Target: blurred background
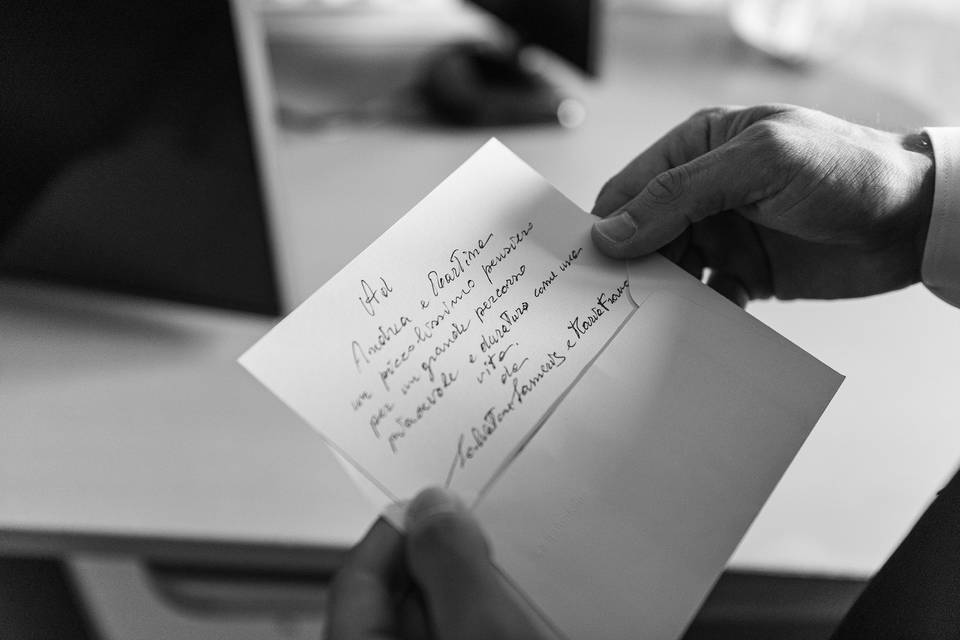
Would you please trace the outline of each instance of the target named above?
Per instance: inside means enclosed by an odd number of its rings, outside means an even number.
[[[929,125],[960,125],[959,4],[943,0],[474,0],[211,0],[133,7],[118,1],[87,6],[10,0],[0,18],[0,559],[0,634],[36,638],[318,638],[323,624],[326,582],[375,514],[316,435],[238,368],[234,360],[276,321],[361,251],[492,135],[498,137],[586,210],[604,181],[667,130],[704,105],[785,102],[816,108],[870,126],[905,132]],[[749,311],[849,378],[745,538],[687,637],[824,638],[954,469],[960,457],[960,434],[947,403],[957,387],[960,339],[954,310],[918,286],[892,294],[844,302],[757,302]]]

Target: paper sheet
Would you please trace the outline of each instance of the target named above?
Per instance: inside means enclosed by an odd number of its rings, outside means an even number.
[[[692,289],[697,302],[687,299],[680,274],[660,280],[661,289],[643,294],[638,310],[562,402],[542,430],[491,489],[474,511],[493,542],[497,563],[540,612],[571,638],[644,638],[670,640],[680,637],[744,534],[837,389],[842,378],[768,329],[757,330],[741,311],[728,315],[705,309],[709,291]]]
[[[245,354],[240,362],[314,427],[353,469],[361,488],[395,504],[385,515],[402,527],[403,502],[428,485],[448,485],[470,503],[492,541],[495,562],[547,625],[568,637],[673,639],[679,636],[787,466],[839,387],[843,377],[656,254],[625,265],[598,255],[588,236],[591,219],[497,141],[490,141],[387,232]]]
[[[410,498],[427,485],[446,485],[472,502],[492,480],[633,310],[625,266],[600,256],[589,239],[589,217],[496,140],[491,140],[410,212],[240,358],[243,365],[320,432],[329,444],[393,501]]]

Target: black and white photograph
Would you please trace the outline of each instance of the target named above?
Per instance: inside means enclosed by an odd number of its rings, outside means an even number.
[[[9,640],[950,640],[960,638],[960,370],[960,6],[955,0],[180,0],[79,2],[7,0],[0,9],[0,639]]]

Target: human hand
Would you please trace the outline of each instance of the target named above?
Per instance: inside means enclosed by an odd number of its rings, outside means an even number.
[[[537,640],[545,637],[541,626],[530,617],[513,595],[490,560],[489,548],[478,523],[461,503],[440,489],[427,489],[408,506],[403,535],[381,518],[353,550],[334,582],[326,636],[331,640],[408,640],[419,639],[452,640]]]
[[[784,105],[766,105],[742,109],[717,108],[700,111],[665,135],[604,185],[592,212],[603,219],[595,224],[592,237],[601,251],[615,258],[635,258],[658,250],[698,278],[709,267],[708,284],[743,307],[749,299],[840,298],[865,296],[901,288],[918,281],[933,198],[933,157],[920,135],[903,136],[853,124],[817,111]]]

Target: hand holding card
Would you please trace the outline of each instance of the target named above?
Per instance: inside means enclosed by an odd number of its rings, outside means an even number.
[[[498,142],[492,139],[418,205],[244,355],[240,362],[311,424],[384,500],[397,503],[434,484],[459,492],[489,534],[495,563],[549,624],[572,637],[619,638],[630,636],[669,640],[679,635],[838,387],[842,377],[658,255],[627,264],[602,257],[589,241],[590,218]]]

